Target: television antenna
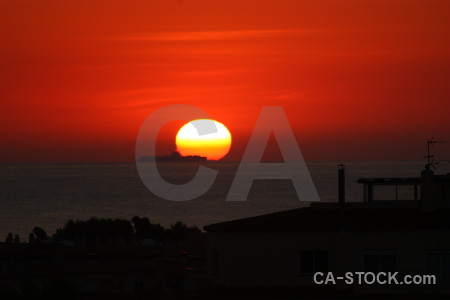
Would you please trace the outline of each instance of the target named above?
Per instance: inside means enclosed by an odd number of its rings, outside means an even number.
[[[446,141],[440,140],[435,140],[433,135],[433,137],[427,141],[427,156],[424,157],[426,157],[428,162],[426,166],[427,170],[428,168],[429,170],[430,166],[434,168],[435,164],[439,164],[439,162],[435,162],[434,160],[435,158],[433,154],[432,156],[430,149],[433,148],[434,148],[434,144],[438,143],[442,143]]]

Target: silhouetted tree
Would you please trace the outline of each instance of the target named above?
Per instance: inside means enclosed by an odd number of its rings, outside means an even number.
[[[8,233],[8,234],[5,240],[6,243],[12,243],[13,241],[13,235],[12,233]]]
[[[69,220],[63,228],[57,230],[53,237],[55,240],[72,240],[77,237],[83,236],[90,240],[99,238],[102,242],[102,240],[118,238],[119,237],[129,239],[133,233],[133,228],[131,224],[128,220],[120,219],[104,219],[92,218],[86,221],[78,221]]]
[[[20,243],[20,238],[18,234],[15,234],[14,237],[14,243]]]
[[[31,243],[35,243],[36,241],[36,235],[35,237],[34,233],[30,233],[29,236],[28,242]]]
[[[159,224],[152,224],[149,220],[148,218],[141,218],[137,216],[136,216],[132,218],[132,221],[134,225],[136,236],[140,238],[150,238],[162,240],[164,237],[165,228]]]
[[[194,226],[192,226],[188,227],[187,225],[180,221],[175,222],[177,223],[172,224],[168,230],[166,231],[168,236],[177,239],[181,239],[185,234],[195,232],[201,232],[201,231],[198,227]]]
[[[33,232],[35,235],[38,241],[42,241],[47,239],[48,237],[45,231],[45,230],[40,227],[34,227]]]
[[[120,219],[104,219],[92,218],[86,221],[78,221],[69,220],[63,228],[57,230],[53,237],[54,240],[73,240],[77,237],[83,237],[87,239],[88,245],[94,246],[97,240],[104,241],[108,239],[114,239],[119,237],[128,240],[135,236],[139,238],[153,238],[161,241],[167,238],[181,239],[187,233],[196,232],[200,232],[200,228],[193,226],[188,226],[184,223],[179,221],[171,225],[168,230],[159,224],[152,224],[147,217],[141,218],[135,215],[131,221]],[[40,232],[34,231],[39,240]]]

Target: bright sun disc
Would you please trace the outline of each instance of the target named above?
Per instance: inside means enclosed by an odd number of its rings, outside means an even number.
[[[194,155],[202,156],[206,157],[210,160],[218,160],[224,157],[229,152],[231,145],[231,135],[227,128],[222,123],[212,120],[200,119],[198,120],[194,120],[187,123],[178,131],[176,138],[176,143],[177,149],[181,155],[185,156]],[[203,131],[206,127],[206,133]]]

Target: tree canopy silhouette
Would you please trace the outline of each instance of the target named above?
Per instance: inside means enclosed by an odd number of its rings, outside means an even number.
[[[134,225],[135,232],[137,237],[142,238],[151,238],[160,240],[164,238],[165,236],[165,231],[164,227],[159,224],[152,224],[148,218],[141,218],[138,216],[136,216],[132,218],[132,222]]]
[[[170,226],[170,229],[167,230],[169,238],[170,237],[174,237],[172,238],[178,239],[182,238],[185,234],[195,232],[200,232],[199,228],[195,226],[188,226],[182,222],[178,221]]]
[[[40,227],[34,227],[33,232],[35,235],[38,241],[39,239],[39,241],[46,240],[48,238],[47,234],[44,229],[43,229]]]
[[[151,223],[147,217],[142,218],[138,216],[134,216],[131,221],[123,219],[106,219],[92,218],[86,221],[78,221],[69,220],[62,229],[58,229],[52,238],[56,240],[73,240],[77,237],[98,238],[105,239],[124,238],[129,239],[133,237],[140,238],[150,238],[162,241],[168,238],[180,239],[187,233],[196,232],[200,232],[200,228],[193,226],[189,226],[179,221],[173,224],[167,230],[159,224]],[[34,233],[38,239],[46,238],[45,232],[40,228],[36,227]]]
[[[66,224],[62,229],[58,229],[53,238],[59,240],[72,240],[78,236],[93,236],[109,238],[115,238],[119,237],[126,238],[131,238],[133,232],[133,228],[131,224],[128,220],[120,219],[104,219],[92,218],[86,221],[78,221],[69,220]]]

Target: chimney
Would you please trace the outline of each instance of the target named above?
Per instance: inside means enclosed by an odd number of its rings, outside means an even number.
[[[339,209],[344,209],[345,203],[345,166],[342,164],[341,164],[337,166],[338,168],[338,197]]]
[[[343,164],[339,164],[338,166],[337,164],[338,172],[338,229],[340,230],[344,230],[345,228],[345,218],[344,214],[345,210],[345,167]]]

